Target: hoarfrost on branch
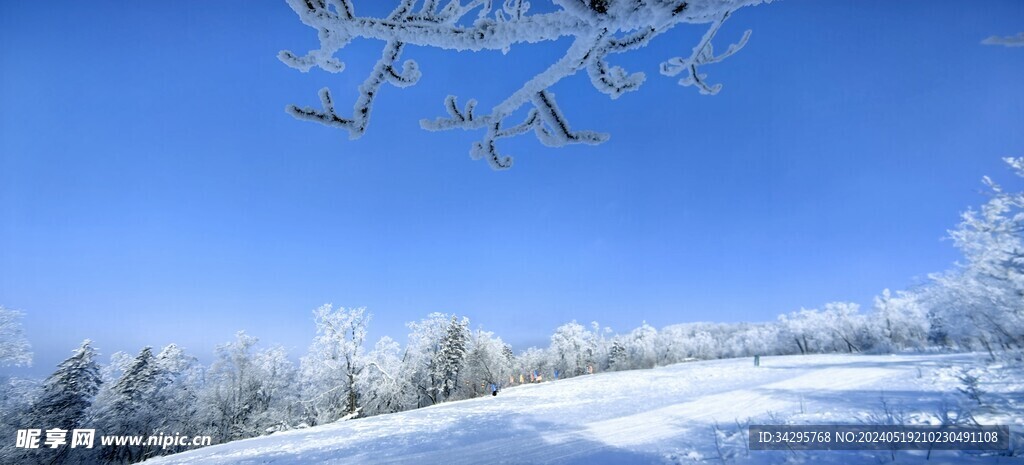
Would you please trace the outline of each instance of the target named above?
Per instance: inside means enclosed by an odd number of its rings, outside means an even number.
[[[708,30],[688,56],[670,58],[661,64],[661,73],[668,76],[683,75],[678,84],[697,87],[702,94],[716,94],[722,85],[709,83],[699,67],[719,62],[735,53],[746,44],[750,31],[723,53],[715,56],[712,41],[722,25],[737,8],[761,3],[765,0],[550,0],[554,7],[548,12],[530,13],[531,3],[525,0],[403,0],[387,17],[365,17],[356,15],[352,0],[286,0],[303,23],[318,30],[320,48],[301,55],[283,49],[277,57],[287,65],[304,72],[316,67],[335,74],[344,70],[346,65],[334,55],[356,38],[383,40],[385,44],[380,58],[362,85],[350,116],[339,115],[329,88],[320,89],[321,109],[289,105],[287,111],[295,117],[345,129],[354,140],[366,131],[375,98],[385,83],[404,88],[416,84],[421,75],[418,64],[411,59],[397,65],[407,44],[457,51],[508,50],[515,44],[530,44],[570,37],[574,40],[563,56],[488,111],[477,112],[477,101],[469,98],[461,108],[453,94],[443,100],[447,116],[419,121],[422,128],[433,131],[456,129],[485,131],[481,140],[474,143],[469,154],[475,159],[485,158],[494,169],[510,168],[513,157],[500,153],[496,145],[500,140],[533,131],[542,144],[553,147],[579,143],[594,145],[607,141],[609,134],[572,128],[549,89],[563,79],[585,69],[593,86],[613,99],[639,88],[645,79],[644,72],[631,73],[608,62],[609,56],[642,48],[654,38],[681,23],[710,25]],[[523,121],[508,121],[514,113],[525,106],[528,110]]]

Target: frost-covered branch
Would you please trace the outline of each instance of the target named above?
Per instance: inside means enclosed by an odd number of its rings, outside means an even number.
[[[325,87],[320,90],[319,94],[323,110],[316,110],[309,107],[301,108],[294,105],[288,106],[287,111],[297,118],[318,122],[325,125],[338,127],[348,130],[352,139],[360,137],[366,130],[375,97],[384,83],[389,83],[397,87],[405,87],[415,84],[418,80],[421,74],[415,61],[409,59],[404,63],[401,73],[395,69],[394,64],[401,54],[403,43],[392,41],[387,44],[381,58],[374,67],[372,73],[360,87],[360,96],[355,103],[352,116],[347,118],[338,116],[335,110],[332,96],[329,89]]]
[[[718,63],[734,54],[744,47],[749,39],[751,31],[747,29],[739,42],[730,45],[726,52],[715,56],[712,41],[720,28],[730,15],[732,11],[728,11],[710,27],[688,58],[676,57],[661,64],[661,74],[672,77],[685,71],[686,75],[678,83],[683,86],[696,86],[703,95],[716,95],[721,89],[721,84],[710,85],[705,81],[706,75],[699,73],[699,67],[703,65]]]
[[[514,45],[552,41],[564,36],[575,38],[562,57],[484,114],[476,112],[477,100],[469,100],[464,108],[459,108],[453,95],[443,101],[448,117],[420,121],[423,128],[434,131],[454,129],[485,130],[484,137],[471,148],[473,159],[485,158],[495,170],[511,167],[512,157],[499,153],[496,141],[532,131],[544,145],[555,147],[578,143],[599,144],[610,136],[592,131],[573,131],[549,89],[563,79],[585,69],[594,88],[614,99],[639,88],[647,77],[641,72],[631,73],[608,62],[608,56],[642,48],[659,35],[682,23],[712,25],[688,58],[673,58],[662,64],[662,74],[673,76],[685,71],[689,74],[679,84],[697,86],[702,93],[715,94],[721,85],[707,85],[698,67],[721,61],[741,49],[749,37],[749,31],[723,54],[714,56],[711,40],[733,11],[741,7],[760,3],[764,0],[552,0],[554,11],[531,14],[529,0],[403,0],[384,18],[357,16],[352,0],[286,0],[304,24],[319,30],[320,48],[301,55],[286,50],[279,53],[279,60],[305,73],[315,66],[331,73],[343,72],[345,65],[335,55],[357,37],[385,41],[383,53],[360,88],[350,117],[338,114],[331,92],[326,87],[320,90],[321,109],[289,105],[288,110],[294,117],[348,130],[351,138],[359,138],[367,128],[375,98],[385,83],[400,87],[414,85],[421,75],[416,61],[406,60],[399,70],[396,64],[407,44],[457,51],[499,50],[506,52]],[[526,118],[517,124],[506,121],[524,107],[528,108]]]

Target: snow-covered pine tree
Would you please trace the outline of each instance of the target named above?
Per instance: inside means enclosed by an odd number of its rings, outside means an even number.
[[[512,347],[505,343],[502,347],[502,355],[505,359],[509,367],[514,366],[515,362],[515,356]]]
[[[351,116],[338,114],[332,93],[325,87],[320,90],[321,109],[291,105],[286,110],[295,117],[347,130],[351,138],[358,138],[366,131],[375,99],[384,84],[405,87],[416,84],[422,73],[413,59],[397,64],[408,44],[454,51],[509,50],[515,45],[555,41],[567,36],[572,40],[564,55],[488,111],[476,112],[477,101],[471,99],[461,108],[452,94],[443,100],[447,116],[420,122],[422,128],[433,131],[456,129],[485,131],[482,139],[471,146],[470,155],[475,159],[485,158],[493,169],[510,168],[513,158],[498,152],[497,141],[532,131],[543,145],[559,147],[571,144],[599,144],[609,139],[609,134],[572,129],[549,88],[568,77],[585,70],[593,87],[613,99],[640,88],[646,77],[642,72],[631,73],[608,62],[610,56],[644,48],[651,40],[681,24],[704,24],[709,29],[686,56],[673,57],[661,63],[660,73],[670,77],[682,74],[679,85],[696,87],[702,94],[716,94],[722,86],[708,83],[699,67],[723,61],[746,45],[750,32],[716,56],[712,42],[724,22],[740,7],[759,4],[762,0],[555,0],[533,12],[529,1],[516,0],[499,2],[492,0],[401,0],[396,8],[381,17],[356,16],[353,0],[286,0],[303,23],[317,30],[321,47],[301,56],[285,49],[277,57],[287,65],[305,73],[315,66],[332,73],[341,73],[346,67],[335,55],[357,37],[384,41],[383,53],[359,89]],[[528,109],[524,120],[510,121],[524,108]]]
[[[40,380],[0,376],[0,438],[16,438],[16,430],[25,428],[23,414],[28,410],[39,391]],[[0,463],[19,463],[19,457],[23,451],[15,448],[15,442],[0,441]]]
[[[155,394],[163,377],[150,347],[145,347],[133,360],[115,384],[111,386],[107,402],[97,414],[95,420],[95,427],[104,434],[117,435],[145,435],[154,433],[161,420],[160,413],[156,410],[162,406],[155,400]],[[100,459],[107,463],[131,463],[139,461],[147,456],[145,445],[135,446],[124,445],[107,447],[99,449]]]
[[[942,347],[947,348],[953,345],[948,328],[948,324],[945,320],[947,313],[942,307],[936,306],[928,306],[930,307],[927,313],[929,331],[928,332],[927,340],[929,344],[935,347]],[[932,295],[932,292],[925,293],[926,298]]]
[[[404,371],[418,396],[417,407],[432,405],[446,400],[455,392],[466,355],[469,319],[464,317],[460,322],[456,316],[436,312],[430,314],[423,320],[409,323],[410,332],[408,345],[403,358]]]
[[[72,356],[59,364],[55,372],[44,381],[41,394],[31,407],[28,419],[35,428],[58,428],[71,430],[82,425],[85,415],[101,385],[98,366],[95,360],[96,352],[87,338],[80,347],[74,350]]]
[[[453,315],[448,325],[444,338],[440,341],[434,365],[436,389],[443,401],[451,398],[459,388],[460,374],[464,367],[467,355],[467,342],[469,338],[469,319],[465,318],[461,321]]]
[[[43,382],[42,391],[39,396],[19,421],[19,428],[60,429],[71,431],[76,428],[89,426],[85,424],[87,413],[102,383],[99,372],[99,368],[95,360],[96,352],[87,338],[78,349],[74,350],[72,356],[60,363],[55,371]],[[12,463],[66,463],[70,449],[64,448],[57,451],[36,449],[24,449],[15,452],[17,458]]]
[[[182,348],[172,343],[163,348],[156,356],[156,370],[160,377],[157,382],[157,389],[153,396],[152,406],[159,422],[156,430],[168,434],[205,434],[208,426],[198,421],[200,393],[204,374],[203,368],[195,357],[186,354]],[[173,446],[155,452],[162,455],[183,451],[186,446]]]
[[[619,338],[616,338],[612,340],[608,353],[608,369],[614,371],[623,370],[628,369],[628,355],[625,346]]]

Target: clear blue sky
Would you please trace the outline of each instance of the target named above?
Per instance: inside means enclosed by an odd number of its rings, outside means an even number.
[[[442,115],[442,99],[449,93],[493,105],[559,56],[567,42],[513,48],[512,53],[446,53],[414,47],[405,56],[419,60],[424,77],[411,89],[383,88],[366,137],[350,142],[345,132],[290,118],[285,104],[314,105],[319,87],[331,86],[342,108],[348,108],[382,44],[358,41],[340,55],[349,67],[344,74],[298,73],[276,60],[277,51],[315,48],[315,31],[303,25],[283,1],[161,2],[0,2],[0,304],[26,311],[25,330],[36,352],[36,369],[6,371],[45,374],[84,338],[92,338],[105,354],[176,342],[203,359],[240,329],[301,354],[314,334],[310,310],[323,303],[367,307],[375,315],[370,334],[405,340],[404,323],[438,310],[465,315],[518,347],[544,343],[557,324],[595,320],[623,332],[646,321],[656,326],[688,321],[766,321],[782,313],[835,300],[869,301],[884,288],[905,288],[950,265],[958,256],[943,236],[967,206],[982,203],[980,176],[1011,177],[998,158],[1024,154],[1024,49],[979,45],[984,37],[1024,31],[1024,2],[820,1],[787,0],[739,11],[720,33],[720,48],[749,28],[754,31],[747,49],[705,72],[726,86],[718,97],[703,96],[656,72],[662,59],[688,54],[703,29],[679,27],[647,48],[614,59],[649,76],[641,90],[613,101],[593,89],[583,73],[553,88],[574,127],[612,133],[605,145],[548,149],[529,136],[503,143],[517,159],[512,171],[496,172],[467,154],[478,133],[421,131],[417,120]]]

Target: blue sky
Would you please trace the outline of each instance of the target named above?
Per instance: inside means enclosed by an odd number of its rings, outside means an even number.
[[[778,314],[835,300],[869,301],[884,288],[906,288],[956,261],[957,253],[943,237],[965,207],[983,202],[981,175],[1010,181],[999,157],[1024,154],[1024,49],[981,46],[982,38],[1024,31],[1024,2],[986,1],[965,9],[962,2],[788,0],[738,11],[720,33],[719,48],[753,28],[747,49],[705,72],[725,89],[710,98],[657,73],[660,61],[688,53],[703,29],[681,26],[642,50],[616,57],[616,63],[649,76],[642,89],[613,101],[593,89],[585,75],[574,76],[552,89],[575,128],[611,132],[612,140],[598,147],[545,148],[530,136],[502,142],[505,151],[517,156],[514,169],[497,173],[467,154],[478,132],[422,132],[417,120],[441,116],[444,95],[454,94],[493,105],[560,56],[568,42],[516,47],[509,53],[448,53],[411,46],[405,57],[419,60],[424,77],[414,88],[383,88],[366,136],[351,142],[343,131],[295,120],[283,112],[286,104],[314,105],[318,88],[330,85],[341,108],[347,108],[380,50],[380,42],[358,41],[340,53],[349,68],[341,75],[296,72],[275,59],[279,49],[302,51],[316,47],[315,32],[302,24],[284,2],[1,2],[0,12],[0,305],[25,310],[24,327],[36,353],[36,368],[6,371],[45,374],[84,338],[92,338],[105,354],[177,342],[203,359],[240,329],[301,354],[314,334],[310,311],[321,303],[367,307],[374,315],[370,336],[405,337],[404,323],[437,311],[459,313],[521,348],[542,343],[561,322],[595,320],[624,332],[646,321],[656,326],[688,321],[766,321]]]

